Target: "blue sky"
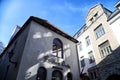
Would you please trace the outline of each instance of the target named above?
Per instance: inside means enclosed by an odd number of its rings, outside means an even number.
[[[51,23],[55,25],[60,29],[72,36],[85,24],[85,18],[90,8],[99,3],[103,4],[104,6],[112,11],[116,10],[115,9],[114,5],[119,1],[117,0],[0,0],[0,41],[2,41],[6,46],[9,40],[13,30],[16,25],[22,26],[25,22],[30,16],[34,16],[48,20]]]

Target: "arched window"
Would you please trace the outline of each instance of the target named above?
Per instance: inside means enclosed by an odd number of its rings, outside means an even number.
[[[67,75],[67,80],[72,80],[72,73],[69,72]]]
[[[63,80],[63,76],[61,72],[58,70],[56,70],[52,72],[52,80]]]
[[[37,76],[36,80],[46,80],[47,71],[46,70],[44,67],[41,67],[38,69]]]
[[[57,57],[63,58],[63,45],[60,39],[56,38],[53,40],[53,55],[55,55]]]

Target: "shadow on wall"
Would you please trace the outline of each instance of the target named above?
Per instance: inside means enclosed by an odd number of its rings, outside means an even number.
[[[47,34],[43,33],[41,34],[40,32],[36,32],[33,36],[33,38],[32,42],[34,42],[35,44],[43,46],[43,47],[35,52],[31,53],[31,55],[29,57],[30,61],[29,59],[30,63],[29,66],[27,65],[29,67],[26,71],[25,69],[26,76],[24,77],[27,79],[31,79],[29,80],[35,79],[36,75],[37,75],[38,71],[37,71],[40,66],[42,66],[46,67],[45,70],[46,68],[46,73],[48,70],[49,72],[51,68],[52,68],[54,67],[50,67],[54,65],[55,67],[55,65],[59,66],[63,66],[67,68],[71,67],[67,64],[66,64],[65,60],[63,63],[63,58],[55,57],[57,56],[53,55],[53,49],[54,51],[53,47],[54,49],[53,40],[51,40],[55,38],[50,37],[53,35],[48,32],[48,34],[46,33]],[[70,50],[70,46],[66,43],[65,45],[64,43],[64,49],[63,49],[65,53],[71,52],[68,50]],[[51,43],[53,43],[52,44],[48,46],[44,46],[46,45],[43,43],[47,42],[46,44],[47,45]],[[41,65],[42,63],[46,63],[44,64],[48,63],[50,66],[47,65],[47,68],[45,64]],[[40,44],[41,43],[35,43],[40,41],[44,41],[44,42]],[[67,54],[64,54],[65,58],[69,58],[66,56],[65,55]],[[48,42],[47,41],[51,41],[53,42]],[[66,72],[67,73],[69,72],[65,71],[64,73]],[[61,61],[58,63],[56,62]],[[32,58],[32,62],[31,60]],[[37,65],[36,63],[37,61]],[[62,75],[64,76],[66,75]],[[49,48],[46,48],[47,47]]]
[[[112,52],[112,53],[107,56],[98,64],[94,67],[93,67],[88,70],[89,72],[97,70],[98,75],[97,78],[101,80],[120,80],[120,46],[113,51]]]
[[[34,71],[35,74],[33,76],[32,73],[34,72],[28,72],[25,77],[26,80],[36,80],[34,79],[39,80],[39,79],[46,80],[50,80],[48,79],[54,80],[58,79],[59,80],[64,80],[65,79],[65,75],[68,80],[73,80],[72,79],[72,74],[69,70],[65,70],[64,73],[62,69],[61,70],[57,68],[61,68],[59,67],[53,67],[55,66],[51,67],[47,68],[49,67],[45,67],[45,65],[40,66],[42,65],[40,65],[36,70],[38,71]],[[39,63],[38,62],[38,64],[39,64]],[[66,73],[67,73],[67,74],[66,75]],[[68,78],[69,78],[70,79],[68,79]]]
[[[37,71],[34,71],[35,74],[33,76],[31,72],[27,73],[25,77],[26,80],[40,80],[38,79],[46,80],[47,78],[47,74],[48,74],[47,70],[51,69],[49,68],[45,68],[41,66],[42,67],[37,67],[39,68],[35,70]],[[40,70],[40,68],[41,68],[41,69]]]
[[[88,69],[96,65],[95,60],[90,58],[82,58],[80,62],[80,68],[81,68],[80,72],[80,76],[81,80],[90,80],[90,76],[88,72]]]
[[[107,65],[108,64],[113,63],[120,60],[120,46],[113,51],[112,52],[112,53],[105,57],[98,65],[99,66]]]

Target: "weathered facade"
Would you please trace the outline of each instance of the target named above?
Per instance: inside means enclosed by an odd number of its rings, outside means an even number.
[[[44,20],[34,17],[30,17],[27,21],[19,31],[9,44],[0,57],[0,80],[40,80],[38,79],[47,80],[69,80],[67,79],[74,80],[79,80],[79,69],[77,53],[76,44],[78,41],[73,38],[51,24],[48,21]]]

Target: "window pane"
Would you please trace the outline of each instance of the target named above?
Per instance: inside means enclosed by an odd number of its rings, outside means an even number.
[[[102,49],[101,52],[101,57],[104,57],[104,53]]]
[[[99,46],[101,57],[105,57],[106,56],[112,52],[111,49],[109,42],[110,41],[106,41],[100,45]]]
[[[53,42],[53,55],[57,57],[63,58],[63,46],[61,40],[57,39],[54,39]]]
[[[109,46],[110,54],[112,51],[111,46]]]
[[[81,61],[81,67],[84,67],[85,66],[85,62],[83,58]]]
[[[52,72],[52,80],[62,80],[63,76],[61,71],[56,70]]]
[[[89,63],[91,63],[95,62],[94,55],[93,57],[93,52],[91,50],[88,54],[89,58]]]
[[[46,80],[46,75],[47,73],[45,68],[41,67],[38,69],[37,75],[37,79],[35,80]]]
[[[91,44],[89,36],[88,36],[85,38],[86,42],[86,46],[89,46]]]
[[[104,33],[105,35],[105,33],[104,29],[102,25],[99,26],[94,30],[96,35],[96,38],[98,38],[102,36]]]

